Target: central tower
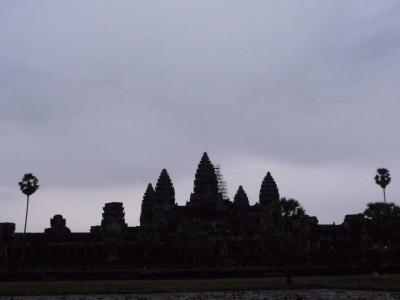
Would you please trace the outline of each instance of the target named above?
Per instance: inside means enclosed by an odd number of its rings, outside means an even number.
[[[222,202],[223,199],[218,187],[218,182],[214,167],[205,151],[199,163],[195,176],[193,193],[191,193],[189,204],[192,205],[216,205]]]

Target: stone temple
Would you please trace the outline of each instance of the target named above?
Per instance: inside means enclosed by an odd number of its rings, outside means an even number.
[[[379,248],[367,229],[367,221],[362,214],[347,215],[341,225],[319,225],[317,218],[303,214],[299,218],[288,208],[279,207],[282,202],[277,185],[269,171],[262,182],[258,202],[251,206],[243,186],[239,187],[232,201],[222,196],[215,168],[205,152],[199,163],[195,175],[193,192],[184,206],[175,203],[175,190],[167,170],[163,169],[155,186],[148,184],[144,194],[141,207],[140,226],[131,227],[126,223],[124,208],[121,202],[105,203],[100,225],[91,227],[90,232],[76,233],[70,231],[64,218],[56,214],[50,221],[50,226],[42,233],[16,233],[14,223],[0,223],[0,278],[123,278],[127,276],[145,277],[150,276],[169,277],[185,275],[196,276],[239,275],[281,274],[289,267],[297,274],[335,274],[364,273],[379,268],[395,272],[400,264],[400,238],[391,239],[389,248]]]

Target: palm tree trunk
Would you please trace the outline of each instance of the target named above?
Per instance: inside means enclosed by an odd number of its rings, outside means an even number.
[[[384,199],[384,203],[386,203],[386,199],[385,188],[383,188]]]
[[[25,237],[27,222],[28,213],[29,205],[29,195],[27,195],[27,199],[26,212],[25,220],[24,229],[24,235]]]
[[[27,220],[29,207],[29,195],[27,195],[26,213],[25,219],[24,230],[22,242],[21,254],[20,263],[20,268],[22,268],[24,259],[24,255],[25,241],[25,237],[27,224]]]

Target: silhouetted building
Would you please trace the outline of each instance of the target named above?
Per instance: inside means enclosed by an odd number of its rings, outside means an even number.
[[[151,224],[153,221],[153,207],[155,204],[155,192],[153,187],[151,183],[149,183],[147,187],[146,191],[143,197],[142,204],[141,208],[140,223],[141,226]]]
[[[63,272],[76,272],[100,270],[143,270],[147,272],[179,270],[261,270],[265,273],[278,274],[285,268],[289,252],[293,268],[309,274],[326,273],[343,270],[368,270],[380,267],[396,268],[400,266],[400,239],[399,234],[379,249],[368,232],[366,219],[362,214],[346,216],[343,224],[319,225],[316,217],[304,216],[300,219],[289,219],[292,223],[284,223],[286,219],[280,219],[280,197],[278,187],[272,175],[268,172],[261,184],[258,203],[251,205],[243,187],[239,186],[232,202],[222,197],[214,167],[206,153],[204,152],[195,174],[194,188],[186,205],[176,205],[174,185],[166,169],[162,170],[154,189],[150,182],[143,196],[140,218],[140,226],[130,227],[126,224],[124,208],[121,202],[106,203],[103,209],[101,225],[91,227],[90,232],[73,234],[66,225],[66,220],[60,215],[56,215],[51,219],[49,228],[43,233],[15,233],[15,225],[11,223],[0,223],[0,275],[20,270],[39,273],[52,271]],[[21,253],[24,244],[24,261],[21,265]],[[297,228],[296,234],[288,232],[288,228]],[[292,249],[284,249],[288,244]]]
[[[67,234],[71,233],[70,229],[67,227],[66,226],[66,220],[60,215],[55,215],[50,221],[50,223],[51,227],[46,229],[45,228],[45,233],[50,234]]]
[[[259,202],[261,206],[267,206],[274,203],[278,202],[280,197],[279,194],[278,188],[276,184],[274,179],[270,173],[271,172],[267,172],[267,174],[262,182],[259,197]]]
[[[250,205],[249,202],[247,195],[244,190],[242,186],[240,185],[234,197],[233,204],[238,207],[247,207]]]

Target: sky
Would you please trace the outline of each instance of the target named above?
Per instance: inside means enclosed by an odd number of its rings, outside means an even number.
[[[18,232],[23,230],[26,200],[17,183],[25,173],[33,173],[40,180],[40,188],[31,198],[27,231],[42,232],[54,214],[63,214],[70,230],[84,232],[101,222],[102,207],[108,202],[123,202],[129,227],[138,225],[143,194],[149,182],[155,184],[162,168],[167,169],[174,184],[177,204],[184,205],[192,192],[195,171],[203,152],[207,152],[214,165],[220,165],[231,200],[241,183],[253,204],[257,202],[261,183],[268,170],[275,177],[281,196],[298,199],[308,214],[317,216],[321,224],[341,223],[345,215],[362,212],[369,202],[382,201],[382,191],[373,180],[377,167],[387,167],[393,180],[387,188],[387,200],[400,205],[400,131],[400,2],[396,0],[320,1],[238,1],[234,0],[106,1],[29,1],[1,0],[0,5],[0,222],[15,222]]]

